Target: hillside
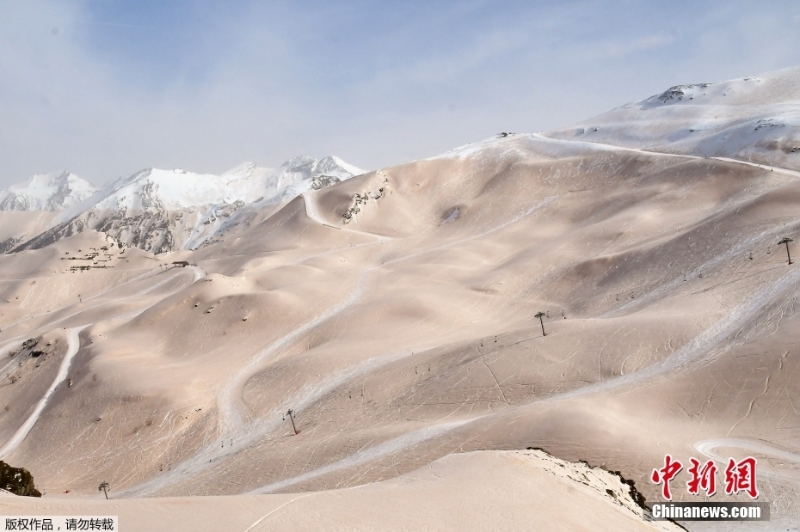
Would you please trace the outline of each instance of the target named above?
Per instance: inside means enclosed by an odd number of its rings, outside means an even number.
[[[660,500],[660,488],[649,480],[667,453],[682,460],[758,457],[761,499],[771,502],[772,526],[792,530],[800,514],[800,459],[798,265],[789,265],[782,237],[800,238],[800,175],[790,167],[740,159],[741,149],[703,154],[702,147],[669,140],[680,120],[650,129],[691,92],[680,101],[647,100],[610,113],[597,133],[502,134],[428,159],[366,173],[318,189],[312,184],[282,206],[253,203],[201,247],[154,254],[157,246],[119,249],[119,233],[106,234],[87,228],[0,258],[0,453],[0,459],[28,469],[62,508],[87,508],[101,481],[109,482],[121,513],[147,496],[170,508],[169,497],[237,495],[229,504],[256,505],[265,515],[291,501],[339,499],[354,507],[357,493],[406,493],[408,475],[453,463],[453,454],[541,448],[559,459],[623,473],[649,501]],[[726,113],[765,118],[764,109],[780,108],[798,70],[771,73]],[[521,463],[486,481],[486,491],[502,490],[540,474]],[[46,346],[44,358],[31,356],[21,344],[30,338]],[[677,500],[703,500],[687,493],[683,477],[673,485]],[[593,528],[604,526],[611,499],[605,499]],[[468,489],[466,480],[450,471],[447,486]],[[767,160],[770,147],[750,146]],[[796,138],[789,124],[781,135]]]
[[[800,66],[757,76],[717,83],[697,83],[675,86],[644,100],[626,105],[562,130],[548,132],[547,136],[554,138],[595,142],[662,152],[709,156],[729,157],[762,164],[773,165],[800,171]]]

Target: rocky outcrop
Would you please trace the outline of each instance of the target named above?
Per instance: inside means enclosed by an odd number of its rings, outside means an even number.
[[[0,488],[6,491],[19,496],[38,497],[42,496],[41,492],[35,487],[33,476],[27,469],[13,467],[3,461],[0,461]]]
[[[709,87],[711,83],[700,83],[698,84],[678,85],[670,88],[658,96],[658,99],[664,103],[674,100],[683,100],[689,89],[700,88],[700,89]]]

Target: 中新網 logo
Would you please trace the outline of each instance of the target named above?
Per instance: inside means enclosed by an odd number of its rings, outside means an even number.
[[[729,459],[724,473],[725,493],[731,495],[743,492],[753,499],[757,498],[759,494],[757,489],[756,476],[757,460],[751,456],[737,462],[733,458]],[[687,469],[690,479],[687,483],[687,489],[690,494],[698,495],[702,491],[708,496],[713,496],[717,490],[717,467],[713,459],[702,463],[693,456],[690,460],[691,466]],[[665,458],[663,467],[652,471],[651,482],[662,485],[662,496],[667,500],[672,500],[672,495],[670,483],[683,468],[683,464],[668,454]]]

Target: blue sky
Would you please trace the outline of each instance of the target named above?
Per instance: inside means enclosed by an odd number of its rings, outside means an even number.
[[[168,1],[0,0],[0,188],[39,172],[69,169],[97,183],[150,166],[218,173],[248,160],[272,167],[297,154],[335,155],[364,168],[377,168],[429,156],[501,131],[539,131],[566,125],[681,83],[726,80],[800,64],[800,3],[793,1],[557,1],[476,0],[459,2],[415,1]]]

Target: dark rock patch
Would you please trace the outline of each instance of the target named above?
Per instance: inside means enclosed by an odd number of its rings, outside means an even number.
[[[35,486],[32,474],[27,469],[13,467],[0,460],[0,488],[19,496],[42,497],[41,493]]]

